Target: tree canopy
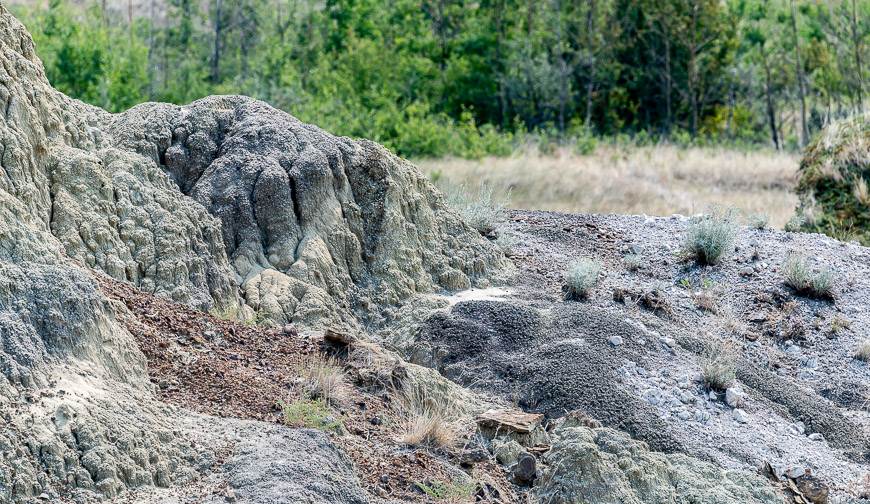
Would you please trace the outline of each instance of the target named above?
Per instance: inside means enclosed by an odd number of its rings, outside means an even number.
[[[134,14],[123,1],[116,11],[103,0],[82,4],[53,0],[14,6],[17,15],[29,26],[52,84],[70,95],[116,112],[150,99],[182,104],[212,93],[242,93],[261,99],[339,134],[371,138],[407,156],[502,154],[510,150],[513,140],[531,132],[560,140],[595,135],[629,135],[640,141],[662,138],[682,142],[736,142],[785,148],[799,146],[829,121],[861,111],[867,106],[870,0],[147,0]]]

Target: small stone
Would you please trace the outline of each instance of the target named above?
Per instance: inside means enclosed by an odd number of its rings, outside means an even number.
[[[380,476],[380,480],[382,484],[388,484],[389,482],[389,477],[387,474],[383,474]]]
[[[46,500],[46,501],[50,499],[49,495],[46,493],[41,493],[37,498],[40,500]]]
[[[689,420],[691,418],[691,414],[688,411],[682,410],[677,413],[677,417],[682,420],[685,421]]]
[[[234,491],[232,488],[228,488],[224,493],[224,495],[225,501],[230,502],[235,502],[236,500],[236,496]]]
[[[732,408],[736,408],[742,405],[745,399],[745,394],[742,389],[738,385],[733,387],[728,387],[726,390],[726,404]]]
[[[527,453],[523,453],[520,457],[517,463],[512,470],[512,475],[515,482],[521,485],[527,485],[532,483],[536,475],[536,461],[535,457]]]
[[[378,426],[382,424],[382,421],[380,417],[376,416],[374,416],[369,420],[372,425]]]
[[[701,423],[705,423],[710,419],[710,415],[709,412],[704,411],[700,410],[695,410],[694,418],[697,422]]]
[[[745,424],[749,421],[748,414],[744,410],[737,408],[732,411],[732,417],[736,422]]]
[[[615,335],[608,338],[608,342],[614,347],[623,345],[623,339],[621,336]]]
[[[680,401],[684,404],[693,404],[695,401],[695,396],[689,393],[685,392],[684,392],[680,394]]]
[[[755,274],[755,270],[751,267],[745,267],[741,269],[740,268],[739,274],[740,276],[745,277],[750,277]]]
[[[286,324],[283,326],[283,330],[284,334],[293,334],[296,332],[295,331],[294,327],[290,324]]]
[[[708,395],[708,398],[713,401],[714,401],[718,400],[718,396],[716,392],[714,391],[710,391]]]
[[[658,405],[661,401],[661,394],[659,390],[655,389],[650,389],[644,392],[643,397],[647,402],[653,405]]]
[[[825,440],[824,436],[820,433],[810,433],[808,437],[809,440],[814,441],[821,442]]]
[[[789,430],[796,435],[803,435],[805,432],[805,426],[803,422],[797,422],[789,425]]]

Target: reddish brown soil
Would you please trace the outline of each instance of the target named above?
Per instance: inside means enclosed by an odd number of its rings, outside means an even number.
[[[141,291],[125,283],[95,274],[106,296],[123,304],[129,309],[119,317],[136,340],[147,361],[150,380],[155,384],[161,400],[199,412],[219,416],[282,422],[282,416],[276,402],[299,400],[302,394],[296,385],[306,358],[320,350],[320,340],[299,335],[292,327],[273,329],[222,319]],[[417,482],[450,481],[446,463],[456,463],[457,453],[436,453],[408,447],[399,442],[401,420],[388,392],[368,384],[359,383],[348,387],[345,396],[332,406],[348,433],[332,438],[355,462],[358,476],[364,487],[374,495],[409,501],[426,502],[430,500],[418,488]],[[502,469],[491,462],[483,462],[474,467],[473,474],[480,481],[494,482],[500,489],[509,488]],[[516,496],[509,490],[510,495],[499,494],[489,485],[480,492],[489,494],[488,502],[515,502]]]

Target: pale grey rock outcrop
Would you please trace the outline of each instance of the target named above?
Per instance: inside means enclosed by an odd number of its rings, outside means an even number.
[[[632,439],[625,433],[608,428],[591,428],[574,425],[566,425],[555,432],[552,450],[544,457],[547,467],[536,493],[543,504],[571,504],[583,502],[594,502],[598,504],[656,504],[664,502],[682,504],[701,502],[709,504],[779,504],[783,500],[764,479],[744,471],[730,471],[682,454],[667,454],[650,451],[646,444]]]
[[[220,221],[223,234],[223,248],[236,274],[245,303],[263,317],[277,322],[292,321],[317,325],[319,321],[354,320],[353,314],[378,323],[381,307],[395,304],[419,292],[462,289],[511,267],[498,250],[447,208],[441,195],[417,169],[375,143],[334,136],[259,101],[239,96],[214,96],[184,106],[145,104],[113,117],[109,129],[119,147],[146,156],[168,173],[179,189]]]

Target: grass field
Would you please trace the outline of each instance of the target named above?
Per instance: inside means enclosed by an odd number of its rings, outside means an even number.
[[[463,184],[472,189],[483,183],[490,184],[498,194],[510,194],[509,207],[587,213],[605,213],[667,215],[677,213],[686,215],[701,212],[713,205],[736,207],[748,213],[765,213],[770,217],[770,225],[781,228],[793,214],[797,201],[792,189],[799,160],[798,154],[769,151],[746,152],[716,148],[682,148],[666,145],[632,148],[603,145],[590,155],[580,156],[565,149],[546,156],[531,149],[507,158],[419,160],[415,163],[433,178],[455,184]]]

